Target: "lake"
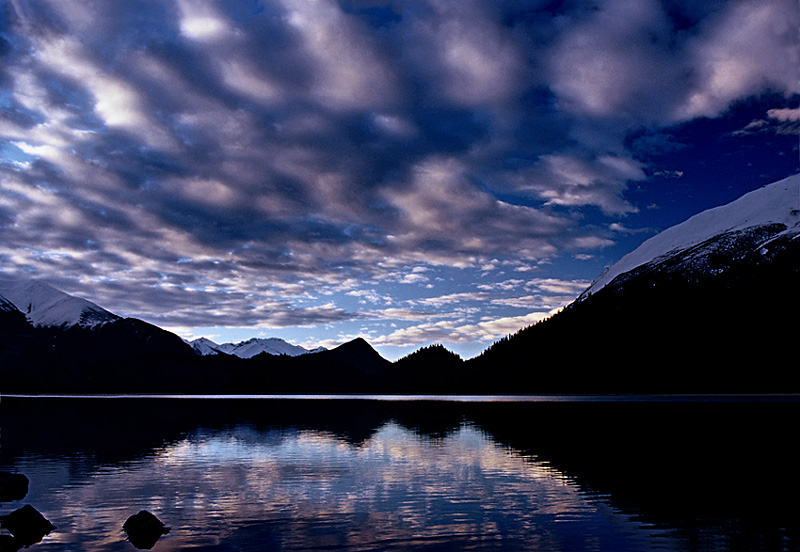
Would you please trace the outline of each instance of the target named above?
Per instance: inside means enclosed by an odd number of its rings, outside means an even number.
[[[497,551],[800,550],[800,454],[797,446],[798,398],[664,397],[657,400],[565,397],[557,400],[391,400],[324,398],[36,398],[6,397],[0,398],[0,470],[24,474],[30,482],[26,497],[0,503],[0,517],[29,504],[57,527],[30,550],[135,551],[122,528],[128,516],[147,509],[171,529],[156,542],[152,550],[232,550],[417,551],[486,550]],[[0,550],[14,549],[8,531],[0,529]]]

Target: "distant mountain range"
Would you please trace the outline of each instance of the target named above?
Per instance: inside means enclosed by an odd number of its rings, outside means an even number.
[[[440,345],[426,347],[392,364],[360,338],[330,350],[308,350],[276,338],[217,344],[205,337],[187,343],[174,334],[137,319],[122,318],[85,299],[70,296],[42,282],[0,280],[0,392],[5,393],[351,393],[652,393],[691,392],[778,393],[799,392],[795,338],[800,276],[800,174],[752,192],[727,205],[706,211],[656,235],[603,272],[574,302],[555,315],[495,343],[476,358],[465,361]]]
[[[218,344],[207,338],[202,337],[188,342],[197,354],[204,356],[209,355],[224,354],[233,355],[241,358],[248,359],[263,353],[271,355],[278,355],[297,356],[310,353],[320,352],[326,350],[323,346],[310,350],[297,345],[293,345],[280,338],[253,338],[242,342]]]

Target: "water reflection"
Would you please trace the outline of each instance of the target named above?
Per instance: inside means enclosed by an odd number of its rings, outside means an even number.
[[[398,550],[435,544],[449,549],[554,550],[596,549],[619,550],[642,548],[641,528],[625,516],[587,498],[557,471],[530,461],[490,442],[483,433],[467,425],[443,439],[423,438],[394,423],[387,423],[361,445],[350,444],[328,433],[313,431],[254,431],[244,426],[221,431],[201,431],[125,466],[97,471],[84,480],[56,489],[50,497],[41,496],[39,502],[67,521],[64,529],[48,540],[48,547],[80,542],[81,546],[112,547],[118,544],[120,520],[131,509],[147,508],[168,519],[174,530],[159,543],[158,550],[232,546],[268,549],[299,549]],[[40,462],[24,460],[20,466],[37,481]]]
[[[8,403],[0,411],[0,469],[28,475],[31,484],[26,499],[59,527],[34,548],[44,550],[133,550],[122,527],[131,515],[146,509],[172,528],[152,546],[154,550],[650,550],[787,550],[798,545],[793,473],[798,454],[782,448],[770,450],[771,437],[797,409],[766,409],[773,427],[750,431],[742,423],[764,423],[752,411],[685,409],[679,411],[580,408],[480,407],[376,405],[362,402],[311,406],[287,403],[190,405],[93,403]],[[735,433],[755,439],[748,446],[730,437]],[[752,507],[763,515],[746,516]],[[772,515],[783,510],[787,520]]]

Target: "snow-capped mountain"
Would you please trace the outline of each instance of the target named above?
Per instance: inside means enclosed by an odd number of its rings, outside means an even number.
[[[273,355],[299,356],[324,350],[324,348],[309,350],[297,345],[293,345],[279,338],[253,338],[242,342],[218,344],[208,338],[199,338],[189,343],[197,354],[205,356],[221,353],[232,355],[246,359],[251,358],[262,353]]]
[[[9,304],[25,315],[30,323],[36,326],[69,328],[77,325],[86,328],[92,328],[121,318],[116,315],[87,300],[69,295],[42,282],[34,280],[0,280],[0,309],[9,310]]]
[[[788,359],[796,357],[796,325],[791,322],[800,305],[800,174],[751,192],[726,205],[705,211],[651,238],[604,272],[578,299],[551,317],[499,341],[467,364],[468,369],[486,376],[482,390],[524,389],[534,393],[796,393],[800,385],[800,372]]]
[[[192,347],[196,354],[203,356],[216,354],[220,353],[218,344],[208,338],[202,337],[191,341],[183,340]]]
[[[619,277],[645,265],[663,264],[682,255],[700,259],[705,257],[709,246],[719,250],[738,240],[745,240],[749,247],[756,249],[778,239],[794,239],[800,234],[800,173],[755,190],[728,204],[702,212],[677,225],[670,228],[647,240],[640,246],[604,271],[580,296],[581,300],[598,291]]]

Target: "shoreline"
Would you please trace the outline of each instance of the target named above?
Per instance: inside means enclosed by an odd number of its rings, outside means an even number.
[[[144,394],[67,394],[45,393],[40,394],[0,393],[0,402],[3,398],[20,399],[80,399],[84,400],[107,399],[130,400],[233,400],[250,401],[254,400],[271,401],[297,400],[302,401],[344,401],[421,402],[495,403],[504,402],[526,403],[611,402],[800,402],[800,394],[789,393],[759,394],[733,393],[713,394],[580,394],[526,395],[504,395],[500,394],[482,395],[408,394],[216,394]]]

